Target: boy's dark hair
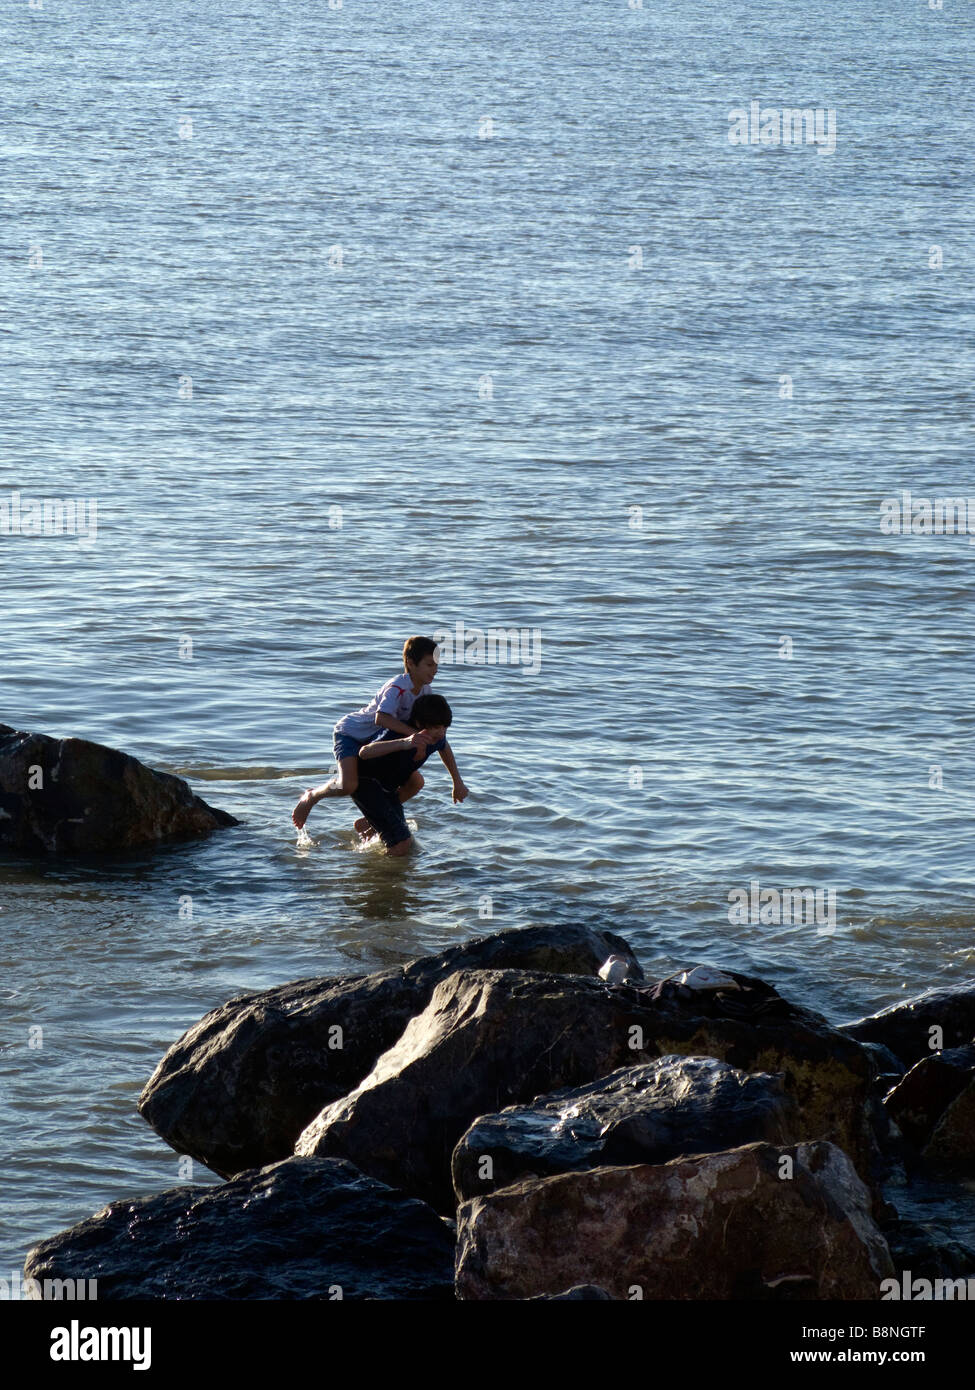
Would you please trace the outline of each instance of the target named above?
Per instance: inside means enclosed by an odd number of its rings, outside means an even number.
[[[442,696],[435,694],[420,695],[414,702],[409,722],[419,729],[441,726],[449,727],[452,721],[452,711],[447,701]]]
[[[403,647],[403,655],[404,669],[407,669],[407,662],[417,663],[425,657],[435,653],[438,645],[430,638],[422,636],[414,636],[406,640]]]

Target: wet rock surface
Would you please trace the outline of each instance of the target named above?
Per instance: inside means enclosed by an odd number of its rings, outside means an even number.
[[[975,980],[968,980],[950,988],[932,989],[856,1022],[840,1026],[840,1031],[859,1041],[881,1043],[900,1059],[903,1071],[933,1051],[951,1049],[969,1043],[975,1036]]]
[[[239,824],[234,817],[205,803],[180,777],[150,769],[131,755],[78,738],[57,739],[0,725],[0,847],[30,855],[60,855],[120,852],[156,844],[202,838],[218,828]]]
[[[179,1187],[140,1200],[115,1202],[96,1215],[33,1248],[25,1265],[25,1279],[97,1280],[97,1301],[140,1299],[271,1300],[405,1299],[410,1300],[453,1299],[454,1234],[452,1227],[424,1205],[360,1173],[348,1163],[327,1159],[290,1159],[217,1187]]]

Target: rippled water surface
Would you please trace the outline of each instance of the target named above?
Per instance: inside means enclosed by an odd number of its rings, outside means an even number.
[[[95,539],[0,535],[4,630],[0,723],[107,742],[182,776],[243,823],[205,843],[99,864],[2,864],[0,1131],[5,1152],[1,1272],[17,1267],[29,1245],[117,1197],[155,1191],[180,1179],[179,1160],[134,1113],[138,1092],[164,1049],[208,1008],[245,989],[399,962],[489,929],[578,918],[624,930],[652,971],[702,959],[754,972],[839,1021],[974,971],[972,606],[975,553],[966,535],[882,535],[883,498],[973,495],[972,12],[963,6],[684,4],[415,4],[46,3],[4,7],[1,243],[5,417],[0,495],[97,499]],[[444,664],[436,682],[455,710],[451,741],[472,796],[452,807],[446,773],[433,765],[414,811],[421,853],[404,865],[356,849],[348,806],[330,801],[311,817],[312,848],[300,850],[288,816],[299,792],[329,771],[332,724],[398,671],[403,638],[457,624],[538,630],[541,667]],[[750,103],[835,109],[837,150],[730,145],[728,111]],[[729,893],[750,884],[835,890],[836,926],[728,922]]]

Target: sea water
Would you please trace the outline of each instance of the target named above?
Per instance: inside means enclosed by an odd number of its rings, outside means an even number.
[[[934,499],[972,496],[972,11],[966,6],[656,2],[365,5],[25,1],[5,7],[2,141],[4,428],[0,565],[4,619],[0,723],[105,742],[179,775],[242,822],[206,842],[94,862],[4,860],[0,873],[2,1269],[18,1267],[28,1246],[115,1199],[209,1176],[168,1149],[135,1113],[139,1089],[180,1032],[232,995],[304,976],[376,970],[495,929],[579,920],[624,932],[651,974],[702,963],[754,973],[838,1022],[975,972],[972,601],[975,557],[967,526],[935,529]],[[454,641],[435,683],[455,711],[450,740],[471,796],[456,806],[437,758],[412,809],[423,851],[407,862],[357,850],[353,806],[331,799],[312,812],[303,849],[289,815],[301,792],[330,774],[332,725],[398,672],[403,638],[438,631]],[[822,113],[823,141],[783,140],[782,111]],[[835,922],[782,910],[805,890],[833,895]],[[972,1209],[933,1205],[961,1231]],[[909,492],[908,527],[883,529]]]

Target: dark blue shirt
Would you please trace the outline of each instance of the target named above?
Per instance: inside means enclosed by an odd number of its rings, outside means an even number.
[[[408,780],[412,773],[421,767],[431,753],[441,751],[446,747],[447,741],[446,737],[436,743],[419,749],[419,758],[415,749],[408,749],[369,759],[358,758],[358,770],[360,778],[372,777],[389,790],[395,791]],[[387,740],[396,740],[407,737],[395,731],[386,729],[372,743]]]

